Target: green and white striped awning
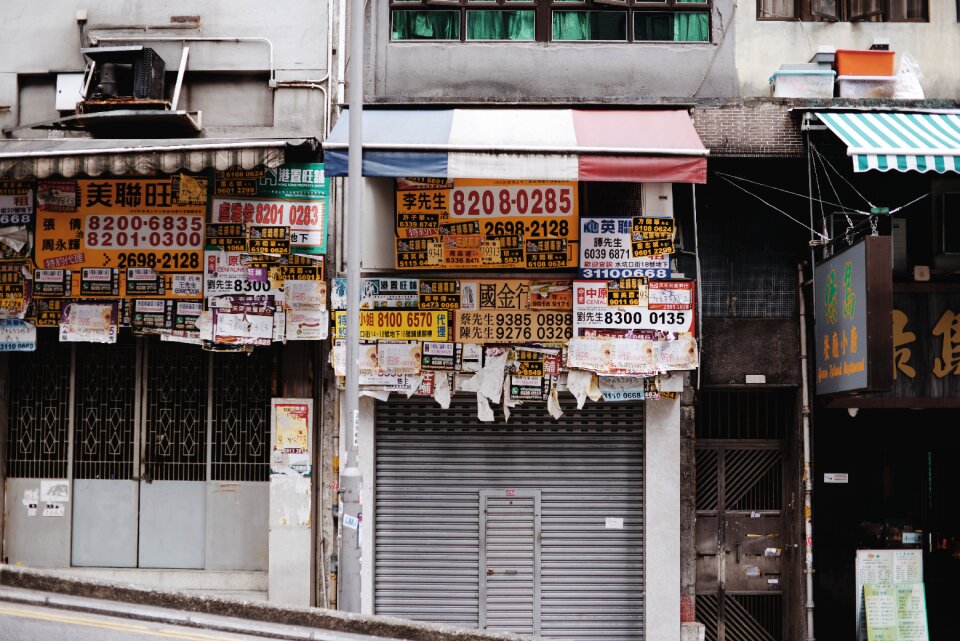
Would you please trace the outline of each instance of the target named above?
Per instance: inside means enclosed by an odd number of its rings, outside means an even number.
[[[821,121],[848,146],[848,155],[853,157],[854,172],[879,171],[960,172],[960,113],[825,112],[816,114]]]

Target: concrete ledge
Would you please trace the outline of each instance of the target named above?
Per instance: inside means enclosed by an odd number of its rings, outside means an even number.
[[[106,582],[137,585],[164,590],[198,592],[204,591],[224,593],[235,592],[266,592],[268,588],[267,572],[261,571],[227,571],[127,568],[89,568],[71,567],[51,571],[62,576]]]
[[[241,601],[177,592],[159,591],[141,586],[113,584],[85,579],[68,577],[53,571],[44,571],[0,564],[0,585],[16,588],[54,593],[215,615],[235,617],[257,621],[415,641],[529,641],[532,637],[507,633],[492,633],[444,625],[416,622],[390,617],[360,615],[316,608],[300,608],[284,607],[257,602]]]

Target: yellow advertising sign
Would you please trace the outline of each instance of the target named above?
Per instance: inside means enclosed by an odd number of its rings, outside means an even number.
[[[457,342],[470,343],[533,342],[564,342],[571,338],[573,333],[572,311],[516,311],[510,312],[491,310],[456,310],[454,314],[455,338]]]
[[[505,268],[548,269],[577,266],[578,257],[578,182],[459,179],[451,182],[440,179],[409,179],[398,179],[396,193],[396,265],[398,269]]]
[[[204,242],[204,223],[207,207],[206,178],[176,175],[172,177],[41,181],[37,192],[36,265],[43,269],[116,268],[147,268],[160,272],[200,272]]]
[[[409,340],[450,341],[449,322],[449,311],[409,311],[384,309],[382,310],[365,310],[360,313],[360,340],[393,340],[402,341]],[[338,311],[335,316],[337,338],[346,338],[346,312]]]

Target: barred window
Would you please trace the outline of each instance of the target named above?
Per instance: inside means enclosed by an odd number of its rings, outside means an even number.
[[[391,0],[391,40],[396,41],[411,41],[415,40],[476,42],[489,41],[539,42],[582,41],[623,42],[663,41],[682,42],[710,42],[710,1],[706,0]]]
[[[924,22],[929,21],[928,0],[758,0],[758,20],[787,20],[853,22]]]

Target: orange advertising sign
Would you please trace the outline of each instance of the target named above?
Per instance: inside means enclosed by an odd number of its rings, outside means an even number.
[[[36,263],[39,269],[62,269],[103,268],[111,269],[146,268],[159,272],[200,272],[204,244],[204,223],[207,210],[207,182],[205,178],[182,175],[160,178],[131,178],[40,181],[37,192]]]

